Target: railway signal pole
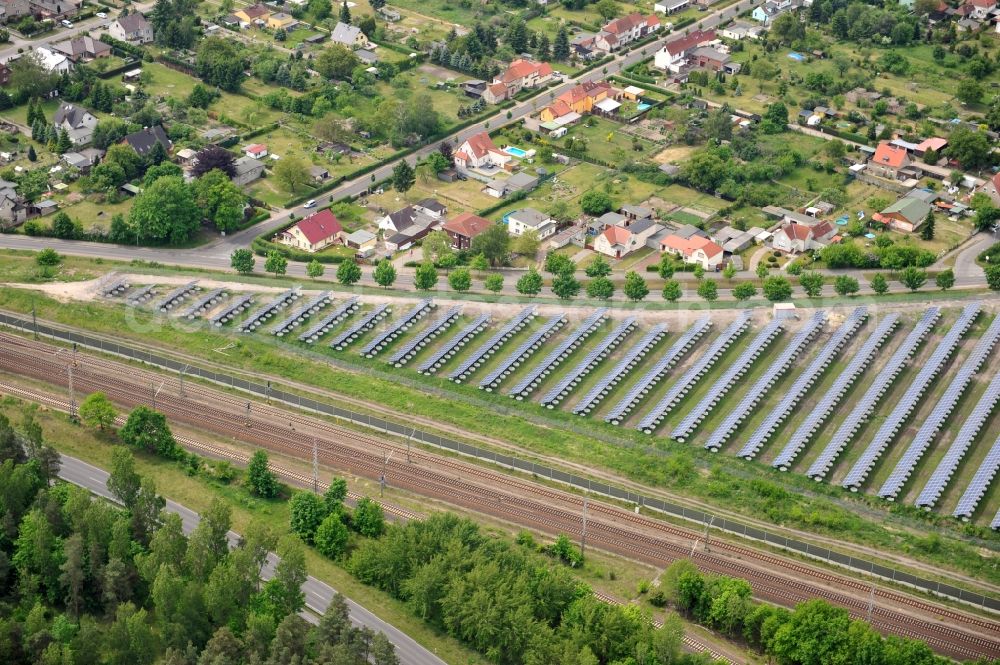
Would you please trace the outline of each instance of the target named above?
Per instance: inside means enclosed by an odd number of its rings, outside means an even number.
[[[313,492],[318,494],[318,451],[316,438],[314,436],[312,441],[313,445],[312,450],[313,456],[312,460],[313,480]]]
[[[871,622],[874,606],[875,581],[873,581],[871,586],[868,604],[867,613],[867,621]]]
[[[705,544],[704,548],[706,552],[710,552],[710,541],[709,543],[710,534],[709,530],[711,526],[714,522],[714,514],[706,524],[705,531]]]
[[[179,370],[180,387],[179,392],[182,397],[186,396],[184,388],[184,375],[190,366],[188,363],[182,370]]]
[[[581,546],[581,559],[585,554],[587,521],[588,495],[585,495],[583,502],[583,516],[582,523]]]
[[[67,366],[68,374],[68,386],[70,398],[70,419],[73,423],[77,421],[77,408],[73,380],[73,364],[71,363]]]

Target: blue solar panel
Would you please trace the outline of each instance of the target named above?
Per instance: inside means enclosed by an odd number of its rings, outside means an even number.
[[[386,304],[380,304],[363,315],[346,329],[342,331],[330,342],[329,346],[339,351],[343,350],[350,344],[366,332],[372,329],[378,322],[384,318],[391,312],[391,308]]]
[[[772,463],[773,467],[786,471],[811,438],[827,419],[846,394],[848,390],[874,358],[876,352],[890,335],[898,323],[899,314],[893,313],[882,319],[875,330],[814,408],[806,416],[781,452]]]
[[[780,425],[790,414],[795,405],[804,397],[837,355],[864,322],[867,317],[867,309],[863,306],[854,310],[828,341],[806,369],[798,378],[754,432],[737,455],[750,460],[755,456]]]
[[[558,314],[548,318],[539,329],[535,331],[513,352],[505,358],[479,382],[479,388],[488,392],[493,390],[523,362],[537,351],[541,344],[545,340],[566,323],[565,314]]]
[[[418,320],[430,312],[434,305],[430,299],[426,299],[419,302],[401,317],[393,322],[362,347],[360,354],[370,358],[375,356],[414,324]]]
[[[596,367],[636,328],[636,317],[629,317],[620,323],[610,332],[571,370],[541,399],[539,403],[551,409],[556,406]]]
[[[402,366],[411,359],[432,340],[451,326],[461,313],[461,306],[455,306],[448,309],[444,314],[408,340],[388,358],[387,362],[392,363],[397,367]]]
[[[898,400],[889,416],[885,419],[872,440],[841,483],[843,487],[855,492],[864,483],[876,462],[887,448],[915,409],[927,388],[941,370],[979,314],[981,307],[978,302],[965,307],[959,318],[921,367],[919,372],[902,397]]]
[[[311,344],[316,342],[323,335],[328,332],[335,326],[359,309],[358,298],[355,296],[339,304],[330,312],[317,321],[306,331],[299,336],[299,341]]]
[[[945,392],[923,423],[889,477],[878,492],[879,496],[890,500],[894,500],[936,435],[941,429],[947,417],[951,415],[974,376],[979,370],[1000,337],[1000,317],[997,316],[953,378]]]
[[[520,311],[514,318],[510,320],[498,331],[475,350],[454,370],[447,377],[456,382],[463,381],[500,348],[508,339],[519,331],[535,317],[535,309],[532,305]]]
[[[648,434],[652,434],[663,420],[695,386],[739,336],[750,327],[750,312],[744,311],[714,340],[705,351],[671,387],[663,397],[645,415],[636,428]]]
[[[280,294],[270,302],[251,314],[248,318],[239,324],[237,328],[240,332],[251,332],[265,323],[269,318],[295,300],[300,296],[297,288],[294,288]]]
[[[915,504],[928,509],[933,507],[943,493],[957,468],[1000,400],[1000,372],[997,372],[971,413],[956,436],[951,445],[918,497]]]
[[[738,379],[744,375],[784,327],[784,321],[779,319],[770,322],[762,329],[735,361],[728,366],[726,370],[697,405],[686,415],[670,434],[671,438],[682,442],[690,436],[711,411],[718,402],[722,400]]]
[[[845,418],[831,440],[807,471],[807,475],[818,481],[823,478],[833,465],[840,452],[844,449],[867,418],[874,410],[882,396],[886,393],[918,346],[934,326],[940,315],[940,310],[936,307],[932,307],[925,311],[916,325],[879,373],[864,395]]]
[[[434,373],[449,359],[455,355],[458,351],[489,325],[491,318],[489,314],[482,314],[447,341],[428,358],[419,365],[415,370],[428,375]]]
[[[592,389],[573,407],[573,413],[579,415],[585,415],[595,408],[612,389],[616,385],[628,375],[631,371],[655,346],[666,334],[667,328],[666,324],[657,324],[647,332],[641,340],[630,348],[614,368],[601,377]]]
[[[633,410],[649,392],[688,352],[694,345],[711,327],[711,320],[707,317],[702,317],[683,333],[666,352],[639,380],[611,410],[605,417],[606,422],[617,425]],[[737,328],[741,329],[748,325],[749,317],[743,312],[734,323],[721,334],[720,338],[731,337],[730,333]]]
[[[980,501],[988,489],[1000,466],[1000,438],[999,436],[983,460],[959,501],[952,515],[966,520],[972,517]]]
[[[607,308],[601,308],[591,314],[551,351],[549,355],[533,368],[510,390],[509,395],[520,400],[529,395],[553,369],[560,364],[576,350],[585,339],[599,327],[607,313]]]
[[[271,332],[276,336],[281,337],[300,325],[305,320],[332,302],[333,295],[332,292],[326,291],[319,294],[311,299],[301,306],[296,308],[287,318],[276,326]]]
[[[225,306],[225,307],[210,318],[210,322],[214,325],[220,327],[232,320],[236,316],[250,307],[254,301],[254,297],[251,293],[236,298]]]

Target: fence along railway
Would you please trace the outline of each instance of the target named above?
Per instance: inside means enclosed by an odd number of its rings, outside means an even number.
[[[285,453],[306,456],[312,455],[312,442],[302,435],[317,432],[322,462],[375,479],[384,472],[390,485],[441,499],[549,532],[578,532],[581,498],[463,462],[415,450],[412,462],[385,459],[386,443],[359,433],[257,403],[249,415],[244,412],[245,400],[191,383],[182,396],[175,388],[161,392],[156,403],[173,419]],[[703,569],[749,579],[759,598],[786,605],[820,596],[860,617],[869,612],[869,584],[722,540],[713,544],[713,552],[695,551],[692,558]],[[944,608],[890,589],[877,588],[871,613],[873,625],[882,632],[909,636],[927,641],[937,651],[960,658],[1000,656],[1000,623]],[[690,545],[669,537],[698,538],[698,532],[656,521],[610,505],[593,502],[588,526],[588,543],[662,566],[675,558],[692,556]],[[151,372],[88,356],[75,370],[81,390],[101,390],[125,406],[143,403]],[[57,376],[70,358],[48,345],[0,334],[0,364],[8,370],[44,380]],[[271,393],[272,401],[287,396]],[[93,342],[82,335],[77,343]],[[291,417],[295,430],[284,425]],[[929,615],[922,619],[910,612]]]

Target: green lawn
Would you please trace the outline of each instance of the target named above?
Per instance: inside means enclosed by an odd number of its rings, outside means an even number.
[[[655,144],[644,139],[638,139],[623,131],[623,126],[610,120],[589,116],[586,122],[582,122],[571,129],[567,136],[584,140],[587,146],[587,154],[592,157],[608,163],[619,165],[634,159],[637,154],[650,155],[656,152]],[[636,143],[642,147],[642,153],[637,153],[633,147]]]

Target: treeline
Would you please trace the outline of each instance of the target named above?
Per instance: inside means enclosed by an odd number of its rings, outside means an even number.
[[[162,511],[165,503],[152,480],[137,473],[131,450],[115,446],[107,486],[121,507],[91,496],[87,490],[57,481],[58,455],[43,443],[41,429],[28,409],[19,431],[0,413],[0,654],[5,665],[50,665],[215,665],[242,664],[391,665],[398,663],[393,647],[383,635],[352,627],[345,600],[338,595],[318,625],[312,628],[298,613],[305,607],[301,586],[306,577],[304,550],[296,538],[279,539],[268,527],[252,521],[236,548],[229,549],[230,509],[222,500],[215,500],[190,535],[185,535],[179,515]],[[281,557],[270,580],[262,582],[261,572],[269,551],[276,549]],[[166,445],[168,455],[176,445],[156,434],[154,446]]]

